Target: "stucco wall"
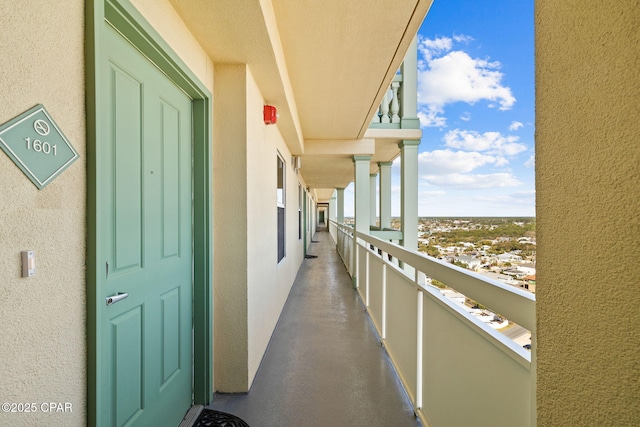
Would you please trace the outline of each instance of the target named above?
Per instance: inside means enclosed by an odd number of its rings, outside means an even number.
[[[86,426],[86,300],[85,296],[86,218],[86,194],[85,46],[85,2],[81,0],[56,1],[25,0],[17,7],[13,1],[0,4],[2,20],[2,42],[0,46],[0,124],[37,104],[43,104],[80,155],[79,159],[43,190],[38,190],[4,153],[0,153],[0,322],[2,333],[0,340],[0,402],[36,403],[37,413],[0,413],[0,425],[23,426]],[[212,88],[212,64],[187,32],[176,14],[164,2],[136,0],[136,4],[144,6],[169,43],[177,50],[207,87]],[[36,254],[36,277],[21,278],[20,254],[21,250],[34,250]],[[41,404],[50,402],[69,403],[71,412],[44,413]]]
[[[290,154],[276,126],[266,126],[263,121],[263,97],[248,67],[244,65],[215,64],[214,151],[214,224],[215,246],[214,274],[215,304],[215,389],[226,392],[244,392],[250,387],[303,258],[302,240],[298,240],[297,205],[298,177],[291,168]],[[286,259],[277,264],[276,157],[279,151],[286,162]]]
[[[0,7],[2,19],[2,41],[0,45],[0,124],[5,122],[37,104],[43,104],[80,155],[80,159],[42,190],[38,190],[4,152],[0,153],[0,402],[37,403],[36,413],[17,414],[0,412],[0,425],[22,426],[45,425],[83,425],[85,417],[85,289],[84,282],[85,244],[85,157],[83,0],[72,0],[62,3],[52,1],[28,0],[18,6],[6,1]],[[36,277],[22,279],[20,254],[21,250],[34,250],[36,255]],[[71,403],[73,412],[58,414],[43,413],[40,403],[55,402]]]
[[[291,155],[281,135],[277,125],[265,125],[263,119],[263,106],[265,102],[254,79],[249,75],[247,90],[247,111],[248,139],[247,179],[248,275],[248,297],[249,377],[252,382],[256,373],[303,258],[303,240],[298,240],[298,178],[291,165]],[[278,265],[277,258],[277,216],[276,193],[277,183],[276,166],[277,152],[281,155],[285,164],[285,257]]]
[[[216,101],[214,111],[214,195],[214,355],[214,380],[216,389],[228,392],[244,391],[248,383],[247,366],[247,256],[247,200],[246,196],[247,178],[247,162],[246,91],[247,65],[215,65],[214,97]]]
[[[160,35],[178,55],[181,59],[204,85],[211,91],[213,91],[213,63],[206,53],[198,43],[175,10],[167,0],[129,0],[154,28]]]
[[[637,140],[640,133],[640,17],[637,0],[606,0],[597,2],[538,0],[536,4],[536,147],[538,262],[537,313],[538,324],[537,373],[538,426],[640,426],[640,359],[638,355],[640,312],[638,281],[640,274],[640,145]]]

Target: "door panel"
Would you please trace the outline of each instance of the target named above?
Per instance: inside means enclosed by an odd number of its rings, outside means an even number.
[[[179,369],[180,365],[180,354],[179,350],[180,336],[180,307],[179,288],[175,288],[161,296],[162,324],[162,329],[161,333],[162,339],[161,349],[162,363],[162,386],[164,386]]]
[[[120,426],[138,415],[142,410],[143,405],[142,392],[143,387],[142,330],[142,311],[140,305],[122,314],[111,320],[111,326],[114,358],[115,388],[115,394],[120,404],[117,413],[116,425]]]
[[[180,222],[179,199],[180,193],[179,189],[174,188],[175,183],[179,182],[180,171],[179,168],[179,161],[174,161],[180,157],[179,144],[179,122],[180,116],[179,112],[170,105],[161,100],[162,134],[163,173],[162,192],[162,238],[163,259],[178,256],[179,251],[180,229],[178,226]]]
[[[114,161],[110,164],[112,177],[106,177],[114,182],[111,196],[114,210],[113,226],[112,230],[114,243],[112,248],[114,252],[113,274],[141,266],[142,226],[141,210],[141,174],[142,132],[141,128],[142,94],[143,96],[142,83],[136,80],[114,64],[110,64],[110,74],[112,85],[113,136],[112,146]]]
[[[128,298],[100,309],[101,339],[99,358],[99,383],[103,389],[99,403],[101,426],[177,425],[191,404],[192,394],[192,106],[192,100],[106,23],[103,72],[109,81],[100,97],[105,115],[98,142],[99,181],[103,219],[98,230],[98,251],[105,264],[104,278],[98,285],[104,298],[123,292],[128,293]]]

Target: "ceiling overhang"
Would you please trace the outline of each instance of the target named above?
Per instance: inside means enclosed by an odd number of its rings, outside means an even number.
[[[317,188],[335,188],[345,184],[345,174],[351,174],[347,184],[353,180],[353,166],[347,152],[359,145],[353,141],[375,141],[372,162],[393,160],[399,152],[397,144],[403,137],[385,135],[383,129],[369,129],[369,124],[403,59],[433,0],[327,0],[314,2],[295,0],[247,0],[228,2],[205,0],[169,0],[214,64],[247,64],[267,104],[277,106],[279,117],[277,125],[292,155],[304,157],[300,172],[307,186]],[[328,161],[333,168],[327,169]]]

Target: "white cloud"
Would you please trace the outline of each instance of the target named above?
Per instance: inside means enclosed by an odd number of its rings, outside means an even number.
[[[494,156],[489,156],[476,152],[454,151],[447,149],[445,150],[436,150],[429,152],[423,152],[418,155],[419,170],[429,175],[443,175],[455,173],[467,173],[479,167],[492,164],[495,165],[503,165],[502,159]]]
[[[464,35],[454,35],[453,38],[454,41],[460,43],[464,43],[468,44],[470,42],[474,40],[474,38],[470,36]]]
[[[524,126],[523,123],[517,121],[513,121],[509,127],[510,132],[511,131],[515,131]]]
[[[471,119],[471,113],[469,112],[464,112],[460,117],[461,120],[466,121],[470,121]]]
[[[524,163],[525,167],[530,168],[536,167],[535,166],[535,154],[532,154],[528,160]]]
[[[510,197],[513,199],[521,200],[528,199],[535,199],[536,191],[534,190],[528,190],[530,191],[525,191],[511,194]]]
[[[490,202],[495,205],[510,206],[524,206],[535,207],[535,198],[536,194],[534,190],[520,192],[504,195],[500,195],[478,196],[477,199],[480,200]]]
[[[497,61],[489,61],[484,59],[472,58],[466,52],[459,50],[452,50],[454,43],[467,43],[474,39],[464,35],[456,35],[453,39],[446,37],[431,39],[421,38],[419,42],[419,51],[423,58],[419,63],[418,80],[418,101],[420,105],[420,110],[425,116],[425,120],[421,120],[423,126],[432,127],[442,127],[446,125],[446,118],[439,116],[444,113],[444,106],[451,103],[462,102],[473,104],[481,100],[489,101],[489,106],[505,110],[511,109],[516,100],[509,87],[503,86],[501,82],[503,75],[499,70],[502,65]]]
[[[501,85],[502,73],[498,71],[501,63],[472,58],[464,51],[452,51],[442,57],[428,60],[428,68],[419,72],[418,98],[421,103],[443,106],[447,104],[461,101],[472,104],[483,99],[491,101],[498,102],[502,110],[510,109],[515,102],[510,88]]]
[[[424,60],[428,62],[432,60],[433,56],[446,52],[450,51],[452,49],[453,41],[451,38],[445,37],[440,37],[434,39],[420,38],[418,45],[418,50],[423,54]],[[420,64],[424,66],[424,63]]]
[[[419,192],[418,196],[420,201],[423,197],[437,197],[446,195],[446,192],[441,190],[436,190],[432,191],[419,191]]]
[[[486,152],[490,154],[506,156],[513,156],[527,149],[525,145],[517,142],[520,138],[516,136],[505,136],[498,132],[486,132],[481,134],[475,131],[455,129],[446,133],[443,139],[447,147],[455,148],[465,150]]]
[[[442,175],[425,175],[420,177],[430,184],[445,187],[449,187],[467,189],[482,189],[495,188],[512,187],[524,184],[510,173],[478,174],[469,174],[454,173]]]
[[[443,109],[434,107],[433,108],[421,109],[418,111],[417,115],[420,121],[421,127],[446,127],[446,118],[438,115],[444,113]]]

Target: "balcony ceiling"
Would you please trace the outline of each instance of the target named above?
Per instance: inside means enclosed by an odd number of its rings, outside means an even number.
[[[271,0],[212,1],[208,0],[169,0],[202,46],[215,63],[244,63],[248,65],[267,103],[277,106],[279,114],[278,126],[293,155],[303,155],[306,140],[351,140],[364,138],[369,123],[431,4],[431,0]],[[316,188],[344,187],[353,180],[353,168],[349,155],[325,155],[304,155],[301,174],[308,186]],[[392,160],[399,151],[387,139],[375,145],[390,145],[384,151],[385,160],[377,156],[379,161]]]

